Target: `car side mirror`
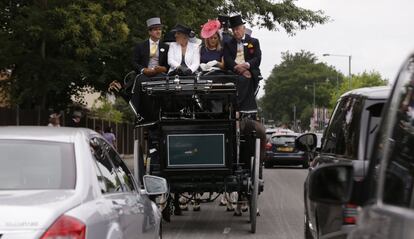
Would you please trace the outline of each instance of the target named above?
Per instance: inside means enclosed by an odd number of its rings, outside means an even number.
[[[310,174],[309,179],[309,198],[313,201],[321,203],[334,204],[341,204],[345,203],[349,201],[351,196],[353,184],[353,176],[354,172],[352,164],[344,164],[329,164],[323,165],[314,169]]]
[[[149,175],[144,175],[143,177],[143,181],[145,190],[145,194],[150,195],[158,195],[162,194],[167,193],[168,189],[167,182],[165,178]]]
[[[312,133],[306,133],[300,136],[295,139],[295,147],[301,151],[309,152],[314,150],[316,148],[317,144],[317,138],[316,134]]]

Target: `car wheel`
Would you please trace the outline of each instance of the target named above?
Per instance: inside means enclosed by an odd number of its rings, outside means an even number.
[[[303,168],[305,169],[309,168],[309,162],[307,161],[305,161],[302,165]]]
[[[269,163],[264,162],[266,163],[264,163],[264,168],[271,168],[273,165]]]
[[[313,239],[312,233],[311,233],[307,219],[306,215],[305,214],[304,227],[304,238],[307,239]]]

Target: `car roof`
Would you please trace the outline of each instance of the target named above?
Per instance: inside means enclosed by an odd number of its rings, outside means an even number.
[[[368,87],[356,89],[349,91],[343,94],[340,98],[356,95],[365,97],[371,99],[386,99],[390,96],[391,90],[391,86],[378,86],[376,87]]]
[[[76,141],[77,138],[89,138],[89,136],[97,133],[89,129],[83,128],[57,127],[41,126],[0,126],[0,139],[32,140],[36,140],[51,141],[72,143]]]

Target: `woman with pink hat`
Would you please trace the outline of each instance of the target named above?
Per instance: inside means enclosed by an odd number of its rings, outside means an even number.
[[[221,25],[218,20],[210,20],[205,24],[203,26],[201,32],[201,37],[204,38],[204,44],[200,50],[200,68],[204,71],[208,71],[215,70],[224,69],[223,56],[223,51],[221,43],[221,39],[220,35],[218,31]]]

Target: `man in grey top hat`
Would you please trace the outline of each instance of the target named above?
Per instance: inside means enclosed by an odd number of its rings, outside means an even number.
[[[138,43],[134,50],[133,57],[133,61],[134,71],[139,75],[134,77],[123,85],[117,81],[110,82],[109,91],[115,91],[129,103],[137,117],[137,121],[141,123],[147,123],[156,120],[157,116],[157,102],[155,102],[144,95],[140,94],[141,81],[148,80],[148,77],[160,76],[168,72],[169,67],[167,58],[169,46],[161,41],[162,33],[162,25],[159,17],[155,17],[147,20],[146,22],[148,29],[149,39],[142,42]]]
[[[149,18],[146,22],[148,29],[149,39],[145,41],[140,43],[135,47],[133,59],[134,70],[138,73],[142,73],[149,77],[168,72],[168,64],[167,60],[168,50],[168,45],[160,41],[162,34],[162,25],[159,17],[154,18]]]

